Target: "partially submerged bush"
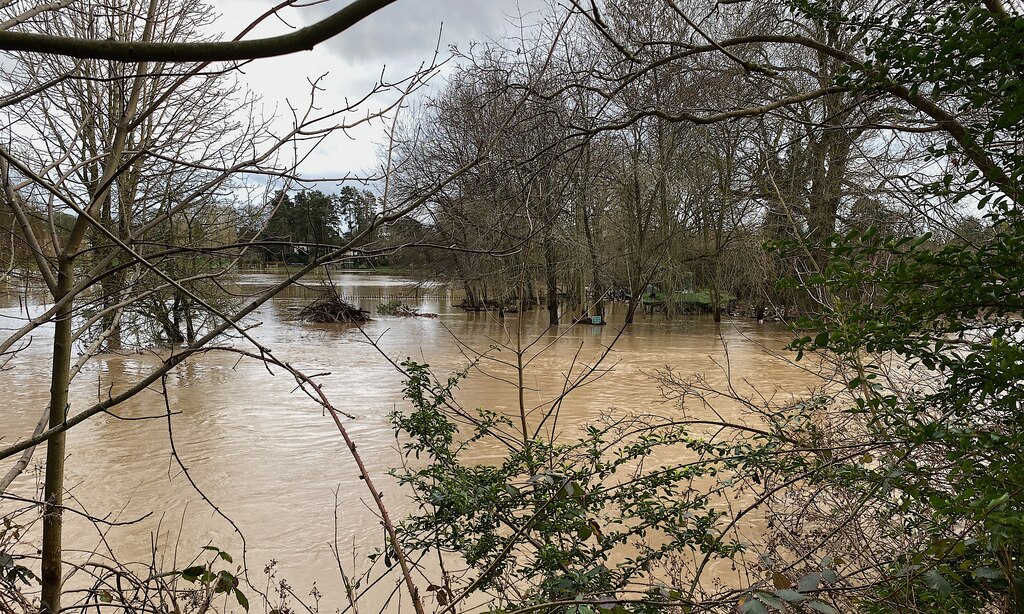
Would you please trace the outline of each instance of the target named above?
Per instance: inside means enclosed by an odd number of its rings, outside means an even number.
[[[387,316],[412,317],[419,317],[436,318],[438,314],[430,313],[420,313],[418,309],[409,306],[398,299],[394,299],[379,304],[377,308],[377,314]]]

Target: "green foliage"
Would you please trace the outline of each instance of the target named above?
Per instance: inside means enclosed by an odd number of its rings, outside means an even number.
[[[292,195],[282,192],[275,193],[267,205],[273,208],[270,218],[257,239],[265,243],[263,247],[264,258],[269,261],[306,262],[337,247],[343,242],[362,235],[362,245],[377,238],[374,233],[368,232],[380,210],[376,196],[371,192],[346,186],[336,195],[326,194],[318,190],[302,190]]]
[[[38,581],[38,578],[32,570],[21,563],[24,557],[12,553],[22,537],[24,528],[16,522],[9,516],[4,516],[0,528],[0,595],[9,592],[19,594],[19,586],[27,588],[33,583]],[[1,605],[5,600],[0,600]]]
[[[710,560],[732,558],[746,546],[721,530],[728,518],[720,502],[735,493],[734,475],[760,475],[795,470],[801,458],[775,455],[775,444],[752,441],[711,441],[693,436],[683,424],[634,418],[582,428],[578,436],[560,441],[512,434],[510,419],[482,408],[472,415],[455,407],[452,397],[462,375],[440,382],[432,377],[426,365],[408,361],[401,363],[408,375],[404,397],[411,402],[411,410],[392,413],[392,420],[409,463],[395,474],[403,485],[410,487],[421,510],[401,524],[401,537],[410,552],[440,552],[461,557],[475,573],[466,592],[487,591],[496,595],[499,606],[511,602],[517,607],[557,601],[605,598],[645,585],[648,591],[642,602],[689,599],[682,591],[651,592],[644,578],[678,555]],[[466,453],[478,445],[497,446],[504,451],[500,462],[479,464],[465,461]],[[653,465],[660,452],[662,458],[687,458],[689,462]],[[546,610],[569,612],[591,607],[582,605]],[[460,433],[459,424],[467,424],[468,433]]]
[[[913,96],[921,96],[945,109],[959,126],[943,125],[948,142],[931,150],[935,159],[952,156],[950,169],[932,187],[939,193],[967,198],[991,209],[1014,208],[1008,197],[1019,201],[1024,170],[1021,165],[1019,120],[1024,116],[1024,54],[1024,17],[1012,13],[990,11],[986,4],[964,0],[904,0],[892,3],[887,10],[836,11],[836,3],[816,0],[794,0],[794,6],[806,16],[826,26],[854,31],[864,39],[864,63],[849,65],[836,80],[836,84],[867,92],[891,92],[893,87],[904,87]]]
[[[417,309],[409,306],[400,299],[391,299],[377,305],[377,314],[385,316],[394,316],[399,315],[408,316],[419,315]]]
[[[808,334],[792,343],[800,356],[811,351],[827,351],[845,360],[851,374],[846,384],[855,397],[845,411],[862,418],[863,438],[872,449],[870,463],[850,463],[832,478],[834,487],[860,492],[896,529],[888,533],[892,559],[884,581],[862,608],[869,612],[893,612],[910,606],[919,611],[983,611],[1000,602],[1015,610],[1024,607],[1024,388],[1024,274],[1024,227],[1020,198],[1024,164],[1020,119],[1024,111],[1024,18],[990,12],[977,2],[905,2],[901,10],[882,15],[841,17],[803,7],[824,21],[861,29],[869,39],[870,61],[845,76],[841,83],[871,91],[898,85],[948,106],[966,135],[931,153],[969,162],[919,188],[921,201],[933,196],[961,198],[987,211],[981,231],[963,239],[937,241],[932,236],[886,237],[872,230],[831,237],[827,266],[799,284],[822,298],[823,309],[799,324]]]
[[[1014,128],[1024,111],[1024,87],[1020,78],[1024,71],[1024,48],[1019,44],[1024,34],[1024,20],[1018,16],[993,13],[980,3],[961,0],[955,1],[924,0],[905,4],[904,8],[886,15],[867,16],[860,27],[869,26],[874,39],[870,45],[871,61],[862,77],[881,83],[886,80],[906,85],[914,91],[926,92],[938,99],[956,101],[955,113],[960,116],[979,111],[973,131],[987,147],[994,142],[994,131]]]
[[[387,316],[396,315],[401,308],[405,307],[404,303],[399,299],[392,299],[386,302],[378,304],[377,311],[378,314]]]
[[[0,550],[0,586],[5,584],[13,587],[19,583],[27,585],[37,579],[34,573],[27,567],[16,562],[16,557]]]
[[[345,234],[346,238],[351,238],[368,230],[379,212],[377,198],[373,193],[367,190],[359,190],[351,186],[344,186],[335,198],[346,230]],[[372,240],[374,236],[366,238]]]
[[[1004,223],[991,240],[973,250],[960,245],[933,246],[920,239],[881,239],[853,234],[836,238],[830,265],[814,281],[817,290],[826,290],[834,307],[802,322],[804,328],[821,331],[793,342],[799,352],[826,350],[846,358],[852,369],[847,386],[858,395],[849,411],[863,415],[870,440],[890,442],[876,447],[877,464],[872,469],[852,468],[843,477],[880,500],[888,501],[891,517],[921,537],[920,549],[903,553],[902,574],[915,580],[914,601],[966,611],[1004,593],[1020,595],[1023,567],[1019,557],[1024,535],[1024,425],[1020,408],[1024,397],[1024,350],[1020,317],[1024,288],[1020,275],[1006,276],[1001,271],[1024,271],[1024,226]],[[882,375],[891,355],[898,356],[916,387],[896,389]],[[876,289],[877,301],[854,300],[868,287]],[[888,266],[877,266],[883,254]]]
[[[766,613],[772,610],[783,612],[792,611],[797,604],[823,614],[838,614],[837,610],[831,605],[817,598],[816,594],[820,589],[830,587],[837,583],[838,578],[833,566],[833,560],[828,557],[822,560],[820,571],[811,572],[801,577],[793,587],[779,588],[770,592],[763,590],[751,590],[740,598],[739,612]],[[788,584],[787,581],[779,584]]]
[[[229,554],[213,546],[206,546],[202,549],[213,553],[210,561],[203,565],[194,565],[183,570],[178,573],[182,580],[198,585],[212,597],[220,594],[233,595],[240,606],[248,612],[249,606],[248,600],[243,592],[239,589],[240,581],[237,574],[226,569],[214,570],[215,564],[219,562],[232,563],[233,559]]]
[[[278,191],[272,198],[269,204],[275,208],[258,240],[271,243],[264,246],[266,260],[292,262],[305,262],[339,244],[342,238],[341,229],[343,218],[343,209],[338,198],[318,191],[303,190],[293,196]]]

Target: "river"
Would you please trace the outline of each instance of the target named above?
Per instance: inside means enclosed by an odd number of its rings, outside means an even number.
[[[281,370],[225,353],[209,353],[185,363],[167,378],[175,446],[195,483],[246,535],[245,556],[253,583],[259,585],[264,565],[275,559],[277,573],[305,597],[315,581],[323,596],[322,611],[333,611],[340,602],[339,575],[330,544],[338,543],[347,568],[383,541],[371,502],[333,422]],[[248,319],[251,335],[307,374],[330,373],[319,378],[334,405],[354,417],[344,421],[396,517],[410,510],[409,504],[385,474],[401,460],[387,414],[402,404],[402,377],[381,353],[400,361],[408,357],[430,364],[440,376],[465,367],[476,351],[510,359],[511,351],[491,349],[522,331],[523,339],[540,339],[527,354],[525,401],[529,406],[542,405],[560,392],[568,368],[592,362],[618,334],[625,306],[611,305],[608,326],[577,325],[546,329],[547,311],[538,309],[500,319],[492,313],[465,313],[428,288],[413,292],[422,311],[440,314],[438,318],[376,317],[362,330],[340,325],[311,325],[295,320],[296,311],[316,296],[316,282],[286,291]],[[241,558],[242,548],[233,530],[195,491],[172,458],[164,398],[156,387],[117,409],[116,415],[99,415],[69,432],[66,483],[75,504],[94,517],[133,524],[104,528],[102,536],[90,522],[73,514],[66,515],[67,546],[85,552],[111,547],[121,561],[150,560],[155,545],[160,568],[180,567],[204,546],[211,543]],[[670,365],[679,374],[704,374],[712,385],[725,385],[727,366],[734,382],[767,395],[799,395],[818,381],[777,356],[789,336],[781,326],[740,319],[716,324],[706,317],[680,317],[644,316],[623,331],[603,364],[611,370],[564,400],[558,423],[567,432],[605,412],[672,412],[672,402],[666,401],[651,374]],[[4,402],[0,436],[6,445],[30,433],[46,400],[50,350],[47,330],[42,328],[0,378]],[[160,362],[154,354],[104,355],[90,361],[73,384],[72,411],[131,385]],[[458,388],[461,404],[514,414],[518,406],[517,389],[507,382],[513,371],[486,359]],[[374,311],[379,296],[406,293],[415,280],[398,276],[348,273],[333,278],[343,295]],[[0,294],[0,329],[19,326],[25,314],[16,293]],[[11,487],[11,494],[34,499],[40,474],[30,469]],[[265,288],[280,277],[249,273],[236,280],[242,289]],[[730,418],[743,419],[736,406],[716,408]]]

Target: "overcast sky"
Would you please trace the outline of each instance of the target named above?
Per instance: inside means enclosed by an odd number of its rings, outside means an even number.
[[[294,105],[303,106],[308,102],[309,80],[327,74],[321,84],[326,90],[318,94],[319,106],[324,110],[341,106],[346,98],[350,100],[362,97],[380,77],[383,67],[387,67],[386,78],[398,80],[431,59],[440,31],[442,57],[447,56],[449,44],[467,52],[471,42],[489,41],[517,34],[520,14],[526,22],[536,21],[547,0],[399,0],[313,51],[254,62],[246,67],[241,78],[245,84],[262,97],[266,111],[289,116],[286,99]],[[382,126],[353,130],[347,138],[339,136],[322,145],[300,169],[305,176],[333,175],[375,167],[378,144],[383,140]],[[214,6],[221,15],[213,29],[231,38],[254,18],[276,4],[278,0],[214,0]],[[324,4],[286,13],[290,26],[307,25],[344,5],[347,0],[333,0]],[[276,35],[288,31],[288,26],[275,18],[247,37]]]

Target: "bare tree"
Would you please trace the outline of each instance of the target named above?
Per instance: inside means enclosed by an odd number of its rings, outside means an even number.
[[[73,39],[94,50],[93,38],[115,49],[211,49],[195,42],[210,13],[201,3],[149,1],[112,6],[100,3],[71,10],[55,5],[19,13],[20,7],[8,7],[5,24],[48,34],[14,34],[13,39],[34,41],[28,51],[9,54],[10,69],[5,72],[7,136],[0,152],[5,208],[18,227],[12,233],[32,258],[32,275],[45,286],[51,304],[0,343],[5,360],[13,360],[33,330],[48,324],[54,327],[48,415],[32,435],[2,449],[1,457],[23,453],[3,482],[4,488],[25,467],[34,445],[47,442],[44,489],[41,608],[50,613],[61,609],[63,482],[67,429],[140,393],[177,365],[231,331],[255,344],[239,321],[306,271],[338,258],[370,232],[418,207],[418,199],[395,202],[342,244],[329,245],[300,272],[259,297],[226,301],[218,282],[252,243],[239,240],[235,200],[251,192],[270,193],[275,183],[285,187],[297,177],[297,159],[289,148],[384,116],[424,82],[432,67],[394,84],[378,83],[368,95],[393,93],[352,121],[344,120],[364,99],[345,109],[319,110],[313,99],[305,110],[295,109],[293,125],[276,135],[255,116],[252,96],[235,94],[228,65],[173,65],[162,61],[125,64],[117,53],[113,59],[73,58],[45,51]],[[120,350],[129,341],[134,345],[168,344],[174,349],[162,364],[122,393],[73,413],[67,393],[72,379],[94,353]],[[357,2],[326,22],[343,29],[388,2]],[[76,361],[76,343],[83,353]]]

